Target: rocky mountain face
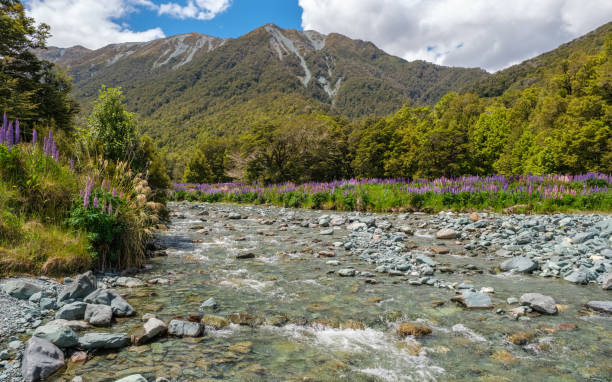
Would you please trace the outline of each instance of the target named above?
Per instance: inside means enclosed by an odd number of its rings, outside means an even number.
[[[318,110],[351,118],[392,113],[408,101],[414,104],[433,104],[448,91],[457,90],[489,75],[484,70],[444,67],[421,61],[409,62],[385,53],[370,42],[350,39],[340,34],[324,35],[314,31],[301,31],[284,29],[268,24],[236,39],[223,39],[195,33],[174,36],[143,43],[112,44],[97,50],[89,50],[80,46],[69,48],[52,48],[39,52],[40,56],[68,69],[74,80],[75,96],[87,107],[87,102],[94,99],[101,84],[123,87],[130,110],[138,112],[144,119],[150,134],[160,137],[159,131],[170,127],[179,134],[186,128],[211,130],[210,123],[219,133],[231,127],[239,129],[227,111],[247,110],[251,114],[275,112],[279,114]]]

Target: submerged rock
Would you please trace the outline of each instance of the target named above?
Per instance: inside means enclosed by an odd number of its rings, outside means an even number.
[[[424,325],[406,322],[400,324],[397,330],[398,335],[405,337],[410,335],[416,337],[420,337],[431,334],[432,330],[428,327]]]
[[[65,365],[64,354],[56,345],[42,338],[36,337],[31,337],[26,343],[26,345],[22,360],[22,377],[27,382],[39,381],[44,380],[53,374]]]
[[[223,328],[229,326],[230,322],[225,318],[220,316],[212,315],[204,315],[201,320],[201,323],[209,326],[216,330],[218,330]]]
[[[455,296],[451,298],[452,301],[457,302],[469,309],[488,309],[493,307],[490,296],[488,294],[481,292],[474,292],[470,290],[464,290],[459,296]]]
[[[540,313],[552,315],[558,312],[555,301],[552,297],[543,295],[538,293],[525,293],[520,298],[520,303],[531,308],[535,311]]]
[[[218,306],[216,299],[213,297],[212,297],[202,302],[202,304],[200,306],[201,309],[216,309]]]

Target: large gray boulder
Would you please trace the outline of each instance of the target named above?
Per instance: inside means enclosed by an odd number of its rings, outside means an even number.
[[[168,326],[162,321],[154,317],[150,317],[144,325],[142,330],[139,334],[135,336],[135,344],[138,345],[144,344],[150,341],[156,337],[164,334],[168,331]]]
[[[87,304],[83,302],[78,301],[62,306],[58,312],[57,310],[55,317],[56,319],[75,320],[82,320],[84,317]]]
[[[555,301],[552,297],[543,295],[538,293],[525,293],[520,298],[520,304],[531,307],[535,311],[540,313],[552,315],[558,312]]]
[[[92,325],[97,326],[110,326],[112,320],[113,312],[111,307],[107,305],[97,304],[87,304],[87,307],[85,311],[84,319]]]
[[[565,277],[564,276],[564,280],[577,284],[587,284],[588,282],[588,275],[587,273],[580,270],[575,270]]]
[[[521,256],[516,257],[512,258],[501,263],[500,268],[504,272],[513,270],[524,273],[529,273],[538,268],[538,263],[527,257]]]
[[[121,317],[125,317],[134,315],[135,311],[130,304],[121,297],[115,290],[109,289],[98,289],[90,294],[84,298],[84,301],[91,304],[98,304],[107,305],[111,306],[114,316]]]
[[[612,314],[612,301],[591,301],[586,304],[586,306],[588,309],[608,314]]]
[[[64,290],[60,293],[58,297],[58,301],[63,301],[70,300],[81,299],[85,297],[97,289],[97,280],[95,276],[91,270],[85,273],[77,276],[75,280],[71,283],[64,287]]]
[[[171,335],[181,337],[199,337],[202,333],[202,325],[199,323],[176,319],[169,322],[168,329],[168,333]]]
[[[130,343],[130,339],[128,335],[124,333],[87,333],[79,338],[78,342],[78,346],[83,349],[89,350],[98,349],[117,349],[128,346]]]
[[[42,338],[36,337],[31,337],[26,343],[26,345],[22,360],[22,377],[27,382],[40,381],[49,377],[60,369],[65,366],[64,354],[59,348],[50,342]]]
[[[29,281],[23,280],[9,280],[3,287],[6,293],[13,297],[24,300],[28,300],[34,294],[42,291],[41,287]]]
[[[70,327],[57,321],[51,321],[45,325],[38,327],[32,335],[46,340],[61,348],[69,348],[75,346],[78,342],[78,336]]]

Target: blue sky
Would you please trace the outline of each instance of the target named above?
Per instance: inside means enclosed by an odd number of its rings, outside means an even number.
[[[301,29],[302,9],[298,4],[298,0],[234,0],[228,9],[218,14],[211,20],[179,19],[165,15],[158,15],[156,10],[142,9],[141,11],[129,14],[117,21],[127,23],[135,30],[140,31],[160,27],[166,35],[170,35],[193,32],[203,33],[218,37],[239,37],[266,23],[273,23],[284,28]],[[167,1],[154,0],[153,3],[159,4],[167,3]]]
[[[343,34],[351,38],[370,41],[388,53],[410,60],[420,59],[446,66],[480,67],[490,71],[495,71],[555,48],[612,20],[612,0],[588,0],[588,7],[583,0],[384,0],[24,0],[30,16],[51,26],[52,37],[48,41],[49,45],[63,47],[81,45],[91,49],[97,49],[112,43],[147,41],[180,33],[197,32],[220,37],[238,37],[266,23],[274,23],[284,28],[311,29],[326,34],[334,32]]]

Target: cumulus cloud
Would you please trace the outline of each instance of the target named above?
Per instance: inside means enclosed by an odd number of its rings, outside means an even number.
[[[165,36],[163,31],[159,28],[155,28],[143,31],[133,31],[128,26],[117,24],[116,20],[138,10],[138,7],[145,7],[151,9],[157,9],[156,5],[148,0],[32,0],[27,3],[28,15],[32,17],[38,22],[50,24],[52,37],[48,41],[49,45],[64,47],[79,45],[92,49],[96,49],[112,43],[148,41]]]
[[[612,2],[608,0],[519,0],[505,1],[491,0],[298,0],[303,10],[302,27],[306,30],[311,29],[326,33],[336,32],[355,38],[371,41],[385,51],[409,60],[421,59],[443,65],[475,67],[482,67],[490,71],[495,71],[554,48],[607,22],[612,19]]]
[[[201,20],[211,20],[218,14],[226,10],[231,4],[231,0],[189,0],[186,5],[182,5],[172,2],[159,5],[158,14],[167,14],[181,19],[190,18]]]

